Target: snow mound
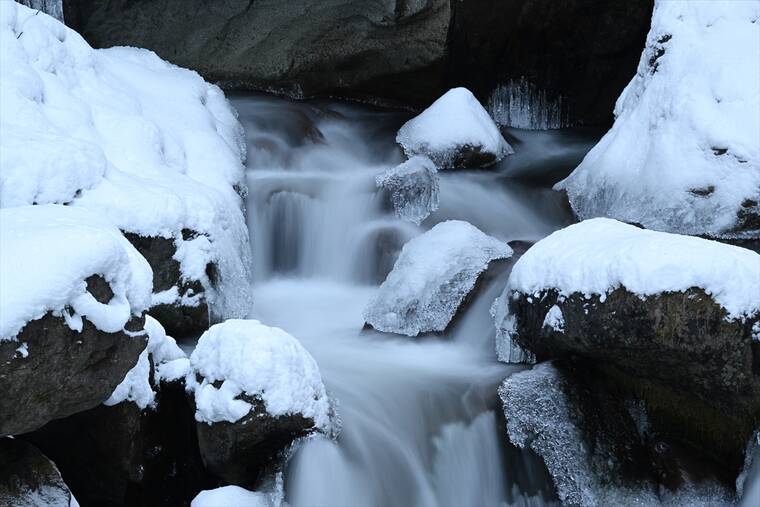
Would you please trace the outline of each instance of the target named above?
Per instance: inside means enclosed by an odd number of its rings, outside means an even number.
[[[191,507],[277,507],[273,502],[270,494],[251,491],[245,489],[238,486],[231,485],[221,487],[211,490],[205,490],[200,492],[191,502]]]
[[[131,316],[140,314],[149,306],[152,287],[152,272],[148,264],[114,226],[87,210],[59,205],[44,205],[0,209],[0,324],[0,340],[13,340],[28,321],[39,319],[50,311],[64,316],[71,329],[81,329],[83,316],[99,329],[108,333],[121,332]],[[109,284],[115,296],[106,304],[100,303],[87,290],[86,279],[92,275],[101,275]]]
[[[193,276],[196,265],[217,264],[221,290],[214,292],[205,273],[200,279],[207,290],[211,308],[221,317],[247,314],[250,304],[248,232],[242,211],[242,201],[236,190],[243,191],[245,147],[243,129],[220,89],[204,81],[197,73],[168,64],[151,52],[134,48],[93,49],[76,33],[49,16],[8,0],[0,0],[0,101],[4,109],[0,121],[0,207],[55,203],[88,208],[123,231],[143,235],[182,239],[182,229],[194,230],[208,240],[207,248],[195,248],[180,260],[183,277]]]
[[[433,212],[438,209],[439,195],[439,184],[436,165],[428,158],[423,156],[415,156],[403,163],[377,176],[376,181],[377,187],[385,189],[390,193],[393,206],[397,217],[418,225]]]
[[[570,176],[556,185],[555,189],[566,190],[575,211],[582,219],[599,216],[606,216],[660,230],[689,234],[758,237],[760,233],[760,60],[757,53],[760,33],[760,2],[714,1],[705,2],[656,1],[651,27],[636,75],[615,104],[615,124]]]
[[[269,414],[274,417],[296,414],[312,419],[316,428],[324,430],[328,428],[330,408],[328,397],[315,361],[296,339],[279,328],[269,327],[255,320],[230,320],[213,326],[202,335],[190,358],[191,370],[187,382],[193,390],[197,409],[195,416],[197,421],[211,423],[222,421],[234,422],[246,416],[253,406],[240,396],[251,397],[261,401]],[[200,384],[195,380],[200,375]]]
[[[444,330],[456,313],[459,307],[474,286],[480,274],[485,271],[491,261],[509,257],[513,252],[507,244],[487,235],[467,222],[453,220],[440,223],[428,231],[405,244],[392,270],[369,302],[364,312],[365,321],[379,331],[415,336],[420,333]]]
[[[189,360],[173,338],[169,337],[160,323],[146,314],[145,321],[145,331],[149,337],[146,349],[140,354],[136,366],[128,372],[123,381],[117,386],[112,394],[103,404],[110,406],[126,401],[133,401],[141,410],[155,405],[155,388],[158,388],[161,381],[171,381],[183,378],[189,373]],[[151,363],[154,369],[154,378],[152,386],[150,379]]]
[[[396,140],[403,148],[407,156],[422,155],[428,156],[438,167],[445,169],[461,167],[478,167],[491,164],[514,152],[501,134],[498,128],[487,112],[470,91],[465,88],[455,88],[448,91],[419,115],[405,123],[399,131]]]
[[[642,229],[610,219],[598,218],[578,223],[556,232],[535,244],[515,263],[507,285],[509,293],[537,294],[541,290],[553,289],[566,296],[576,292],[586,295],[600,295],[603,301],[606,294],[620,286],[642,298],[664,292],[681,292],[693,287],[701,288],[726,310],[729,318],[741,318],[753,315],[760,311],[760,255],[750,250],[704,239]]]

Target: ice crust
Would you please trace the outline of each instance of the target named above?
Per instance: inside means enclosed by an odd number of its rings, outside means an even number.
[[[461,303],[473,288],[479,276],[488,266],[491,261],[511,257],[512,251],[508,244],[487,235],[472,225],[463,221],[451,220],[438,224],[428,231],[405,244],[392,270],[369,302],[364,312],[364,320],[377,330],[412,336],[427,332],[444,331],[456,313]]]
[[[385,189],[390,193],[393,206],[397,217],[418,225],[432,213],[438,209],[439,197],[439,183],[436,165],[427,157],[423,156],[415,156],[405,162],[377,176],[376,181],[377,187]]]
[[[610,219],[596,218],[572,225],[554,233],[535,244],[515,263],[507,284],[509,293],[536,294],[543,290],[553,289],[566,296],[575,293],[604,296],[619,286],[643,298],[665,292],[681,292],[693,287],[701,288],[726,310],[728,318],[737,319],[754,315],[760,311],[760,255],[750,250],[705,239],[642,229]]]
[[[407,156],[424,155],[428,157],[441,169],[451,169],[458,151],[463,147],[480,148],[481,152],[494,154],[495,162],[514,152],[502,135],[493,120],[471,92],[465,88],[454,88],[447,92],[421,113],[404,124],[397,134],[396,140],[403,148]]]
[[[267,412],[274,417],[296,413],[313,420],[316,428],[326,431],[330,422],[330,404],[316,362],[296,339],[281,329],[267,326],[255,320],[243,320],[233,319],[213,326],[202,335],[190,358],[191,370],[187,378],[187,385],[193,390],[196,406],[196,421],[210,423],[222,421],[235,422],[247,415],[253,405],[240,397],[244,395],[261,400]]]
[[[39,319],[49,312],[64,316],[71,327],[81,329],[83,317],[103,331],[109,333],[121,331],[132,316],[141,314],[149,306],[152,287],[152,272],[149,265],[113,225],[85,209],[56,205],[41,205],[0,209],[0,324],[0,340],[13,340],[28,321]],[[109,284],[114,295],[110,303],[100,303],[86,289],[85,280],[92,275],[101,275]]]
[[[3,110],[0,125],[0,206],[5,208],[31,204],[65,204],[89,209],[125,232],[175,239],[181,245],[183,228],[195,231],[208,241],[204,248],[188,248],[180,260],[183,277],[197,276],[197,266],[215,262],[219,271],[220,291],[213,291],[204,271],[198,279],[205,285],[212,312],[221,317],[246,315],[250,307],[250,250],[241,199],[236,190],[244,191],[245,136],[236,115],[219,88],[204,81],[197,73],[171,65],[147,50],[126,47],[94,50],[79,35],[53,18],[9,0],[0,0],[0,100]]]
[[[556,185],[555,189],[566,190],[573,208],[581,219],[605,216],[663,231],[720,236],[760,236],[756,225],[737,232],[737,211],[744,210],[760,214],[760,62],[758,54],[760,35],[760,3],[753,1],[659,1],[655,3],[651,27],[636,75],[617,100],[614,126],[590,152],[570,176]]]

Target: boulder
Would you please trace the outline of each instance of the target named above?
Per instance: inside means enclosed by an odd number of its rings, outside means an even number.
[[[191,370],[187,378],[191,401],[194,407],[199,447],[204,464],[210,472],[230,484],[255,487],[267,468],[276,465],[275,461],[296,439],[317,431],[332,432],[331,407],[315,361],[296,339],[278,328],[272,328],[253,320],[230,320],[211,327],[200,339],[190,358]]]
[[[136,362],[146,346],[143,313],[150,301],[151,270],[147,263],[114,227],[87,211],[66,206],[42,205],[0,209],[0,307],[0,435],[16,434],[33,430],[52,420],[94,407],[106,400]]]
[[[501,133],[487,112],[470,91],[464,88],[454,88],[447,92],[421,113],[404,124],[398,132],[396,139],[408,157],[419,155],[429,157],[440,169],[479,168],[489,166],[514,152]]]
[[[31,445],[20,440],[8,438],[0,438],[0,504],[7,506],[20,507],[78,507],[78,503],[63,480],[59,471],[55,464]]]
[[[491,262],[510,257],[513,252],[507,244],[487,235],[467,222],[451,220],[438,224],[428,231],[405,244],[393,268],[365,308],[364,317],[366,324],[379,331],[414,336],[424,333],[445,331]]]
[[[755,44],[760,36],[760,7],[757,3],[691,2],[660,1],[655,5],[650,32],[636,74],[618,99],[613,127],[586,156],[572,174],[556,185],[554,189],[566,191],[573,209],[581,219],[605,216],[659,230],[694,235],[752,239],[760,238],[760,109],[756,93],[760,86],[760,63]]]
[[[748,250],[703,239],[644,230],[607,219],[594,219],[560,230],[536,244],[514,265],[502,303],[509,306],[502,339],[514,342],[540,359],[579,357],[607,379],[644,400],[653,423],[661,433],[721,460],[725,469],[738,473],[743,459],[744,446],[760,421],[760,376],[757,341],[753,337],[760,318],[760,255]]]

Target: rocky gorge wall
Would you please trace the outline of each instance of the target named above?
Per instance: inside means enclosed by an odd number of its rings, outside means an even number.
[[[615,100],[634,73],[651,19],[652,1],[596,0],[507,0],[401,0],[377,2],[366,0],[299,0],[290,2],[229,0],[211,2],[179,0],[131,1],[64,0],[65,21],[95,47],[126,45],[148,48],[176,64],[198,70],[208,80],[221,82],[230,87],[275,90],[299,96],[330,95],[415,107],[428,104],[454,85],[469,87],[484,104],[497,86],[526,82],[540,100],[561,104],[563,124],[609,124]]]

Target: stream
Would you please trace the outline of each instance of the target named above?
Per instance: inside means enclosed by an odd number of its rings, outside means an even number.
[[[293,101],[261,94],[233,94],[230,98],[247,132],[247,215],[254,256],[255,302],[251,317],[282,328],[300,340],[318,362],[327,389],[337,402],[343,430],[336,443],[324,437],[308,439],[288,462],[285,480],[286,501],[292,506],[488,506],[553,504],[551,482],[535,457],[509,445],[495,388],[506,376],[525,367],[496,362],[494,347],[495,330],[489,308],[505,285],[511,263],[481,285],[474,299],[443,335],[413,338],[389,335],[363,329],[362,311],[373,292],[384,279],[404,242],[444,220],[464,219],[492,236],[507,241],[534,242],[574,220],[561,195],[551,190],[551,184],[573,169],[598,138],[600,133],[575,129],[548,131],[509,130],[508,139],[517,153],[485,171],[440,172],[440,208],[419,226],[397,219],[376,190],[375,175],[405,160],[393,137],[410,114],[333,101]],[[516,259],[522,250],[513,243]]]

